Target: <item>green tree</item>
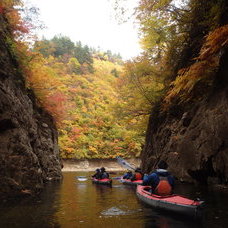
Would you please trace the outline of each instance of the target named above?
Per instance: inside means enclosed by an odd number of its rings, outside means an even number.
[[[57,36],[55,36],[50,40],[52,44],[55,49],[54,53],[53,53],[55,57],[63,56],[65,54],[71,56],[73,56],[73,51],[75,47],[74,43],[70,40],[71,39],[65,36],[59,35]]]
[[[84,63],[84,68],[85,66],[88,70],[88,72],[92,73],[93,71],[93,65],[92,67],[93,62],[92,55],[88,46],[86,44],[84,47],[80,41],[78,42],[77,42],[75,47],[74,48],[74,57],[78,59],[79,63],[83,65]]]

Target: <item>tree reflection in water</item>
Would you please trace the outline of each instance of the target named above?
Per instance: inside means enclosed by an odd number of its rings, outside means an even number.
[[[221,192],[206,191],[201,194],[205,196],[207,204],[207,216],[203,224],[199,224],[192,221],[181,216],[155,210],[139,201],[135,193],[136,189],[131,186],[126,186],[114,179],[112,187],[103,185],[92,184],[92,180],[83,181],[79,181],[76,177],[80,175],[90,177],[91,173],[70,172],[65,174],[62,183],[49,183],[40,196],[36,198],[29,198],[9,204],[0,206],[0,227],[6,228],[17,227],[39,227],[43,228],[56,227],[66,228],[70,227],[97,227],[101,228],[124,227],[134,227],[170,228],[227,227],[228,223],[227,211],[228,199],[226,194]],[[177,191],[192,198],[198,195],[199,190],[192,186],[187,186],[181,185],[180,190],[177,185]]]

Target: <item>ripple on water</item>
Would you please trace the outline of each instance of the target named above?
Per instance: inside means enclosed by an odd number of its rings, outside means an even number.
[[[101,212],[102,215],[107,216],[116,216],[123,215],[127,215],[135,213],[135,211],[131,210],[127,210],[125,211],[117,207],[112,207],[108,209]]]

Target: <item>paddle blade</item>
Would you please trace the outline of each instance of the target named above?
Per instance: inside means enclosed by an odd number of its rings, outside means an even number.
[[[119,180],[123,177],[121,176],[117,177],[112,177],[112,179],[114,179]]]
[[[119,157],[115,157],[117,158],[117,162],[122,166],[127,169],[129,169],[136,170],[134,169],[136,168],[131,165],[126,161],[122,158],[118,156]]]
[[[81,181],[85,181],[89,179],[88,178],[84,176],[79,176],[78,175],[77,180]]]

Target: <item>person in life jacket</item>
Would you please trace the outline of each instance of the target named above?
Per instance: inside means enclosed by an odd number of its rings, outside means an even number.
[[[127,173],[124,174],[122,178],[125,179],[131,179],[133,176],[133,174],[131,170],[128,170]]]
[[[109,173],[107,172],[106,171],[104,167],[100,167],[102,168],[99,170],[101,170],[101,174],[99,179],[104,179],[109,178]]]
[[[142,168],[136,168],[135,171],[134,175],[132,176],[131,181],[140,180],[144,179],[143,178],[143,175],[141,169]]]
[[[151,186],[152,188],[152,193],[155,194],[163,196],[172,194],[174,183],[174,177],[167,171],[168,165],[165,161],[161,160],[158,164],[158,169],[150,174],[148,175],[144,175],[143,181],[143,185],[146,186]]]
[[[99,179],[101,175],[101,173],[100,169],[96,169],[96,172],[93,176],[92,174],[92,178],[94,178]]]

